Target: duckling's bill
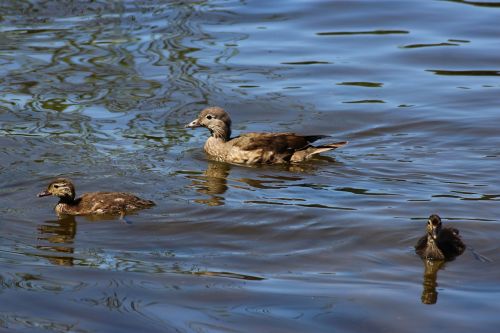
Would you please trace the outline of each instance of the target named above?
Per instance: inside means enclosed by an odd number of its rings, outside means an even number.
[[[53,194],[51,193],[47,190],[46,190],[44,191],[43,191],[37,194],[37,197],[41,197],[50,196]]]

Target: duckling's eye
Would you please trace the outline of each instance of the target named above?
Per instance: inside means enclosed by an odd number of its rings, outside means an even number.
[[[57,188],[55,189],[59,188],[59,185],[54,185],[54,188]]]
[[[207,115],[206,117],[208,120],[212,119],[212,116],[211,115]]]

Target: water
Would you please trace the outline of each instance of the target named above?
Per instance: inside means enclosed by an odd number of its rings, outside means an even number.
[[[0,3],[0,330],[7,332],[437,332],[497,332],[500,308],[499,227],[500,112],[498,99],[500,85],[499,2],[460,1],[77,1],[9,1]],[[325,134],[350,142],[348,146],[302,165],[246,167],[209,161],[201,149],[208,133],[183,129],[207,105],[220,105],[232,114],[235,134],[247,131],[294,131],[306,134]],[[155,208],[129,217],[131,225],[118,220],[94,220],[80,217],[58,220],[52,209],[56,199],[35,197],[51,179],[63,175],[74,179],[78,193],[97,190],[129,191],[158,202]],[[412,251],[430,213],[439,213],[446,224],[459,228],[469,250],[443,267],[425,265]]]

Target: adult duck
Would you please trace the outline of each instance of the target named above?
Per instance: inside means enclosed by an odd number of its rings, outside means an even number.
[[[237,137],[231,138],[231,119],[228,113],[219,107],[211,107],[203,109],[195,120],[186,125],[187,128],[205,127],[209,130],[211,135],[207,140],[204,147],[206,153],[216,160],[226,162],[244,164],[270,164],[291,163],[300,162],[309,159],[317,154],[338,148],[348,143],[344,141],[315,146],[310,145],[315,141],[329,136],[322,135],[314,135],[304,136],[293,133],[279,133],[255,132],[243,134]]]

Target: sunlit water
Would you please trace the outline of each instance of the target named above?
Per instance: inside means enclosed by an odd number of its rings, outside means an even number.
[[[500,88],[500,3],[489,1],[85,1],[9,1],[0,3],[0,330],[11,332],[498,332],[500,304],[499,231]],[[245,167],[209,161],[201,148],[209,132],[183,128],[206,105],[221,105],[232,114],[235,134],[247,131],[285,131],[332,135],[334,140],[350,140],[347,146],[302,165]],[[78,193],[99,190],[129,191],[158,202],[156,207],[128,217],[130,225],[118,219],[99,221],[78,217],[58,220],[52,209],[57,199],[35,197],[51,179],[63,175],[74,179]],[[445,224],[459,228],[468,249],[461,257],[442,266],[423,263],[412,251],[431,213],[441,214]]]

